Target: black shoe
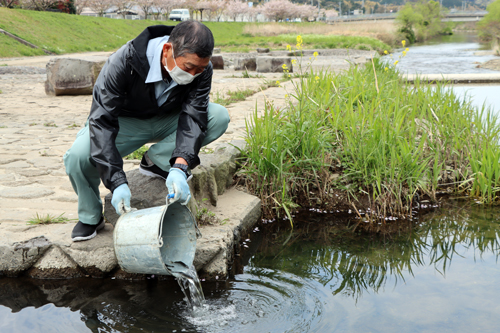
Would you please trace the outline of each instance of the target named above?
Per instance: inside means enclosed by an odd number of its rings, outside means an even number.
[[[101,219],[97,225],[91,225],[83,223],[79,220],[78,222],[73,229],[71,236],[73,242],[88,240],[93,238],[97,235],[97,231],[98,231],[104,228],[105,224],[104,218],[102,216]]]
[[[143,157],[140,164],[139,170],[141,174],[152,177],[157,177],[165,179],[167,178],[169,173],[163,170],[157,166],[152,162],[151,162],[147,156],[147,152],[146,152]]]

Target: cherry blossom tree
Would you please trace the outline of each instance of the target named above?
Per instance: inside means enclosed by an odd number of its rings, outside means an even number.
[[[223,0],[209,0],[208,3],[209,15],[209,19],[211,20],[215,19],[215,20],[219,21],[224,11],[226,6],[226,2]]]
[[[189,9],[190,13],[192,18],[194,18],[194,12],[198,10],[197,7],[197,0],[179,0],[181,1],[176,1],[174,8],[185,8]]]
[[[263,12],[265,16],[272,20],[278,21],[283,20],[290,16],[291,10],[294,6],[292,2],[288,0],[272,0],[265,3],[262,7]]]
[[[225,9],[225,13],[235,21],[238,16],[242,15],[242,16],[246,13],[247,13],[249,8],[247,3],[243,2],[240,0],[232,0],[227,3],[227,5]]]
[[[260,11],[259,7],[249,7],[247,10],[246,15],[248,19],[250,22],[256,21],[257,15],[258,15]]]
[[[168,18],[170,13],[174,6],[178,6],[176,5],[181,1],[175,0],[157,0],[155,4],[159,12],[163,14],[165,18]]]
[[[337,11],[334,9],[329,9],[325,11],[325,16],[327,19],[331,18],[336,17],[339,15]]]
[[[300,8],[298,18],[299,16],[302,20],[306,20],[306,21],[315,17],[318,15],[318,11],[317,7],[310,5],[307,4],[299,6]]]
[[[197,9],[200,13],[201,17],[200,18],[201,21],[203,21],[203,11],[208,10],[210,9],[209,2],[211,2],[207,0],[197,1]]]

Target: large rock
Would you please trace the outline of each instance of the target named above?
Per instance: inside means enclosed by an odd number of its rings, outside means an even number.
[[[234,66],[234,70],[238,70],[256,71],[257,66],[256,63],[256,59],[255,57],[252,57],[248,58],[243,58],[235,59]]]
[[[223,70],[224,68],[224,61],[222,56],[220,55],[213,55],[211,58],[211,60],[213,67],[214,70]]]
[[[283,65],[286,65],[289,72],[292,72],[292,66],[291,59],[286,57],[270,57],[265,56],[261,57],[257,57],[256,60],[256,67],[257,65],[256,72],[266,73],[279,72],[279,73],[284,72]]]
[[[45,90],[47,95],[53,95],[57,96],[62,95],[91,95],[96,80],[105,62],[106,61],[89,61],[81,59],[63,58],[52,58],[46,66],[47,72],[47,79],[45,83]]]

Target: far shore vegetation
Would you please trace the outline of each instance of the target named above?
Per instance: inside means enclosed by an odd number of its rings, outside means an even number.
[[[134,38],[146,27],[157,24],[175,25],[177,23],[170,21],[138,20],[123,20],[56,13],[16,9],[0,8],[0,28],[9,32],[39,47],[39,49],[34,49],[20,43],[0,33],[0,58],[24,56],[45,55],[44,50],[57,54],[98,51],[114,51],[130,40]],[[242,52],[253,51],[259,47],[268,47],[274,50],[286,50],[286,45],[293,43],[296,35],[295,31],[286,32],[286,28],[280,35],[255,35],[249,31],[259,31],[261,23],[233,22],[204,22],[213,32],[217,47],[221,48],[223,52]],[[385,50],[391,50],[391,46],[373,36],[349,36],[330,34],[323,30],[326,23],[293,23],[293,27],[300,27],[306,29],[312,29],[310,34],[306,34],[308,43],[303,46],[309,49],[342,48],[373,50],[381,53]],[[273,23],[279,26],[291,26],[291,23]]]
[[[487,41],[491,41],[495,40],[498,46],[500,35],[500,0],[496,0],[487,6],[488,13],[479,21],[477,25],[478,29],[478,35],[482,40]]]

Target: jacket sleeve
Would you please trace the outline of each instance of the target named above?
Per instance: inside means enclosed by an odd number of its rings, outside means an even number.
[[[181,111],[179,116],[178,125],[176,136],[176,147],[173,152],[170,164],[173,165],[177,157],[181,157],[185,159],[192,170],[201,163],[198,155],[207,132],[208,118],[208,112],[209,96],[211,89],[213,70],[211,61],[201,76],[199,76],[199,80],[194,82],[194,87],[190,91],[187,98],[182,105]]]
[[[102,181],[106,188],[112,191],[120,185],[128,182],[126,176],[123,170],[123,161],[116,147],[115,142],[119,129],[118,117],[126,95],[128,81],[126,76],[132,68],[128,68],[125,56],[127,45],[119,50],[108,58],[107,62],[103,67],[93,88],[93,98],[89,120],[90,142],[90,150],[91,158],[95,163]]]

